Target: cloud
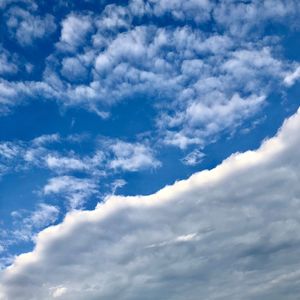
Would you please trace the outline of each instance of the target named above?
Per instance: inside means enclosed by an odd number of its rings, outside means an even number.
[[[19,152],[19,147],[11,142],[3,142],[5,143],[0,143],[0,152],[1,158],[7,159],[11,159],[17,156]]]
[[[0,75],[14,74],[18,72],[18,66],[16,56],[10,54],[7,50],[0,46]]]
[[[86,39],[88,33],[92,32],[93,27],[91,18],[87,15],[81,15],[72,13],[66,17],[62,22],[62,27],[60,40],[56,46],[62,51],[69,51],[71,52],[76,51],[78,47],[83,46]]]
[[[46,99],[53,99],[53,97],[57,97],[57,93],[47,83],[40,81],[11,81],[0,78],[0,115],[6,114],[10,112],[15,107],[21,105],[25,105],[29,100],[36,99],[42,95]]]
[[[297,67],[293,72],[289,73],[288,72],[284,78],[284,84],[288,86],[290,86],[294,85],[295,82],[299,80],[300,76],[300,67]]]
[[[60,287],[54,288],[53,295],[52,293],[53,298],[59,298],[64,295],[67,291],[67,289],[65,287],[61,286]]]
[[[0,3],[0,9],[4,10],[5,9],[10,5],[15,4],[20,4],[20,3],[24,4],[31,9],[35,10],[37,7],[36,3],[31,0],[2,0]]]
[[[197,149],[194,150],[186,155],[182,160],[183,163],[187,165],[193,166],[198,164],[202,162],[202,161],[205,156],[205,154],[199,150]]]
[[[109,163],[109,167],[113,169],[120,169],[126,171],[136,171],[147,168],[158,168],[161,164],[154,156],[153,151],[148,147],[142,144],[138,143],[134,144],[121,141],[118,141],[113,143],[110,147],[114,157],[112,159]]]
[[[119,6],[114,4],[110,4],[105,6],[104,10],[102,11],[101,16],[97,18],[96,23],[96,24],[98,31],[103,32],[120,32],[118,31],[129,29],[131,25],[132,19],[132,15],[129,10],[126,6]]]
[[[281,299],[299,299],[299,244],[300,179],[299,150],[300,110],[286,122],[275,137],[264,142],[258,150],[234,154],[213,170],[205,170],[149,196],[110,196],[94,210],[73,212],[68,214],[62,224],[45,229],[38,235],[34,251],[17,257],[12,265],[1,275],[1,300],[52,299],[54,290],[63,288],[63,300],[96,299],[199,299],[199,295],[206,299],[241,299]]]
[[[13,211],[12,216],[14,219],[14,223],[15,223],[13,232],[12,232],[10,237],[14,239],[13,244],[20,240],[27,241],[34,239],[36,233],[40,230],[52,224],[57,220],[59,213],[58,207],[44,203],[40,203],[33,212],[23,211]]]
[[[54,17],[48,13],[44,16],[34,15],[29,12],[29,11],[16,7],[10,9],[8,14],[7,25],[13,37],[17,40],[20,45],[25,46],[32,46],[35,41],[46,37],[53,33],[56,29],[56,25],[54,21]]]
[[[220,4],[215,6],[213,12],[214,18],[220,26],[227,29],[231,34],[240,37],[247,37],[252,36],[252,34],[258,30],[263,30],[270,20],[275,20],[279,23],[290,23],[291,28],[297,24],[297,15],[300,9],[299,2],[294,0],[290,1],[284,0],[267,0],[261,1],[257,0],[247,1],[234,1],[230,0],[228,1],[220,1]]]
[[[99,175],[103,173],[100,169],[103,168],[104,153],[98,150],[93,156],[89,157],[88,156],[82,157],[77,157],[73,154],[67,156],[61,155],[57,153],[50,153],[46,155],[45,160],[46,167],[58,173],[67,173],[76,171],[80,171],[89,173],[94,175],[98,174]]]
[[[97,184],[93,180],[86,178],[78,178],[71,176],[60,176],[49,179],[48,183],[44,186],[43,191],[44,195],[56,195],[63,198],[67,199],[68,203],[69,209],[73,210],[74,209],[78,209],[82,207],[87,199],[90,197],[98,194]]]
[[[213,1],[205,0],[188,0],[183,2],[179,0],[159,0],[161,1],[153,0],[144,1],[142,0],[131,0],[129,5],[131,12],[135,15],[142,16],[144,15],[160,17],[165,16],[170,16],[176,20],[185,21],[195,21],[197,24],[200,23],[206,22],[210,20],[210,13],[213,8]]]
[[[224,101],[225,95],[217,93],[215,96],[221,99],[214,98],[214,103],[206,105],[199,101],[192,102],[186,109],[186,111],[179,112],[174,116],[163,116],[161,121],[164,126],[168,126],[164,142],[169,145],[177,146],[183,149],[190,145],[197,144],[201,146],[205,146],[208,140],[217,136],[221,132],[227,130],[231,131],[237,128],[241,124],[244,119],[254,115],[264,103],[265,96],[252,95],[246,98],[242,98],[239,94],[234,94],[231,98]],[[181,124],[181,128],[180,132],[172,130],[172,127],[177,127]]]

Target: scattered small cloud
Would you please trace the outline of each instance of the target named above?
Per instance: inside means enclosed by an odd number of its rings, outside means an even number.
[[[182,163],[186,165],[193,166],[201,163],[203,160],[205,156],[205,154],[199,150],[197,149],[194,150],[186,155],[182,160]]]

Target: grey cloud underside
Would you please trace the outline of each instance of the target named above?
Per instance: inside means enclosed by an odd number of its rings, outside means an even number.
[[[34,252],[18,256],[13,265],[1,275],[1,300],[27,300],[60,298],[65,300],[120,299],[168,299],[175,300],[222,299],[239,300],[262,299],[267,300],[298,299],[300,274],[299,268],[300,242],[299,236],[300,224],[300,155],[299,150],[300,111],[286,122],[276,137],[264,142],[258,150],[233,155],[213,170],[196,173],[188,179],[166,187],[153,195],[128,197],[110,196],[94,210],[69,213],[62,224],[47,228],[38,235]]]

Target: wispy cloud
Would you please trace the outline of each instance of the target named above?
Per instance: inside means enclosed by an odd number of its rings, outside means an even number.
[[[26,210],[14,211],[12,212],[12,216],[15,224],[10,237],[11,238],[11,242],[15,243],[20,240],[25,241],[29,241],[34,239],[37,232],[46,227],[54,223],[58,218],[60,212],[58,207],[44,203],[40,203],[36,208],[36,209],[31,212]]]
[[[56,177],[50,179],[43,189],[44,194],[47,195],[53,194],[66,199],[68,201],[68,205],[69,209],[78,209],[82,208],[88,198],[94,195],[98,195],[98,191],[96,183],[93,180],[85,178],[78,178],[70,176],[62,176]]]

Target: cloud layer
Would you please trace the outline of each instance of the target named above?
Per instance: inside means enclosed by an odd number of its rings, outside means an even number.
[[[14,264],[1,275],[1,300],[70,299],[74,300],[111,299],[169,299],[174,300],[213,299],[244,300],[257,299],[298,299],[300,274],[299,270],[300,190],[300,157],[299,150],[300,110],[285,123],[277,136],[264,142],[258,150],[234,154],[213,170],[196,173],[188,179],[166,187],[153,195],[125,197],[121,196],[110,196],[93,211],[82,211],[69,213],[61,224],[47,228],[38,235],[34,251],[17,257]]]

